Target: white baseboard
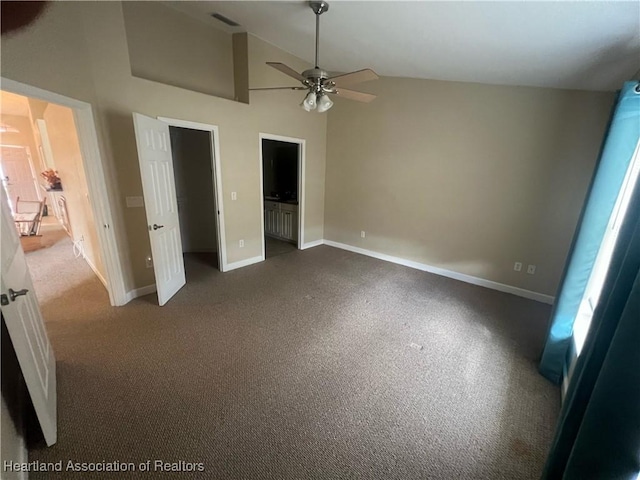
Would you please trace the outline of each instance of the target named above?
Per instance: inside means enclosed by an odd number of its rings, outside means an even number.
[[[231,271],[240,268],[247,266],[264,261],[264,259],[261,255],[254,257],[250,258],[240,261],[228,264],[225,266],[224,271],[225,272]]]
[[[324,240],[322,239],[319,240],[310,242],[309,242],[302,245],[301,250],[305,250],[306,249],[311,248],[324,244]]]
[[[137,289],[132,290],[126,293],[126,304],[136,298],[150,294],[155,293],[157,290],[155,284],[151,284]]]
[[[553,304],[554,297],[536,292],[469,275],[456,272],[389,255],[325,239],[323,242],[326,245],[383,260],[427,272],[472,284],[503,292],[549,304]]]
[[[94,273],[105,287],[108,291],[108,285],[106,280],[89,258],[83,253],[83,257]]]

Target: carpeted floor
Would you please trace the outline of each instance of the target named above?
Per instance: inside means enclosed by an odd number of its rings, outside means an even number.
[[[63,287],[56,296],[48,292],[43,298],[43,310],[57,359],[59,442],[50,449],[36,445],[30,451],[31,461],[96,462],[152,462],[203,462],[203,473],[165,473],[159,478],[272,479],[539,479],[559,409],[560,391],[537,374],[535,361],[541,347],[550,306],[324,246],[275,257],[266,262],[223,274],[195,255],[186,257],[188,283],[165,307],[159,308],[154,294],[135,300],[123,308],[109,308],[106,291],[85,264],[67,256],[50,276]],[[145,478],[139,471],[116,474],[31,473],[31,478]]]

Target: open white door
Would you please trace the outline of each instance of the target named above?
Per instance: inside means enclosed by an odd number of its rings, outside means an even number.
[[[56,368],[54,355],[49,341],[21,244],[11,215],[4,188],[0,188],[1,218],[0,248],[1,274],[0,284],[1,292],[1,311],[8,331],[35,411],[46,442],[50,446],[56,442],[57,434],[56,409]]]
[[[169,127],[166,123],[137,113],[133,113],[135,131],[149,234],[151,246],[159,305],[163,305],[186,283],[176,195],[172,155],[170,144]]]

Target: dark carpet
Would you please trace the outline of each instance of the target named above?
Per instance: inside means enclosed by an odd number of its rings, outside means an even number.
[[[223,274],[197,256],[186,255],[188,284],[164,307],[158,307],[155,295],[140,298],[121,308],[109,307],[106,291],[81,260],[72,259],[70,247],[56,253],[60,266],[41,270],[35,281],[57,360],[59,433],[57,445],[49,448],[34,444],[29,453],[31,461],[52,462],[132,462],[137,471],[120,473],[31,473],[31,478],[173,478],[266,479],[539,479],[559,410],[560,392],[537,373],[535,361],[541,349],[550,306],[325,246],[272,257],[263,263]],[[172,463],[168,468],[200,468],[187,463],[201,463],[203,472],[154,472],[155,460]],[[151,475],[139,472],[140,464],[151,460]]]

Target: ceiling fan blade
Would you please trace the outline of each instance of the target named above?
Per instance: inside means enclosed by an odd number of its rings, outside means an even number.
[[[352,100],[368,103],[375,99],[376,95],[371,94],[342,88],[337,88],[335,94],[341,97]]]
[[[255,88],[250,88],[249,91],[266,90],[309,90],[307,89],[309,88],[300,86],[301,87],[294,86],[292,87],[275,87]]]
[[[265,62],[270,66],[289,76],[298,80],[302,82],[306,82],[306,78],[302,76],[302,75],[286,65],[282,63],[276,62]]]
[[[332,82],[337,86],[341,86],[350,85],[358,83],[367,81],[376,80],[380,77],[371,69],[364,69],[362,70],[356,71],[340,75],[334,77],[330,77],[328,80]]]

